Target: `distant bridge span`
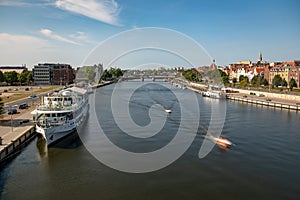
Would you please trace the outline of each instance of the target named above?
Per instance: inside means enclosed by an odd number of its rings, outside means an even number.
[[[120,79],[121,81],[136,80],[141,80],[143,81],[145,79],[152,79],[154,81],[157,79],[167,79],[165,80],[173,79],[176,77],[174,76],[158,76],[160,75],[152,76],[145,76],[139,75],[141,76],[133,76],[123,77]]]

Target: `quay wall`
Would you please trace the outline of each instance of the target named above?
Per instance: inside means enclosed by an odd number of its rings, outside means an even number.
[[[300,101],[300,97],[299,95],[283,94],[276,93],[264,92],[259,91],[255,90],[236,89],[232,89],[235,91],[238,91],[239,93],[250,94],[250,92],[258,94],[262,94],[266,96],[264,97],[275,98],[279,98],[287,100]]]
[[[30,126],[25,130],[16,138],[12,140],[2,148],[1,147],[0,156],[0,162],[1,164],[6,161],[8,160],[16,154],[20,152],[22,148],[24,148],[30,141],[34,139],[36,135],[35,128],[34,126]]]

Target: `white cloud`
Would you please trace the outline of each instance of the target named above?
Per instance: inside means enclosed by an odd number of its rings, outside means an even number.
[[[42,52],[46,51],[49,46],[49,45],[48,41],[33,36],[23,35],[17,35],[6,33],[1,33],[0,31],[0,45],[1,65],[16,65],[26,63],[26,64],[30,64],[34,63],[40,59],[41,59],[42,53]]]
[[[66,38],[54,33],[52,30],[48,29],[41,29],[40,32],[41,33],[45,36],[53,39],[68,43],[73,44],[79,45],[80,44],[76,42]]]
[[[46,1],[39,2],[41,3],[36,2],[32,3],[34,2],[29,2],[22,0],[1,0],[0,2],[0,6],[4,6],[21,7],[36,7],[52,5],[54,4]]]
[[[77,32],[74,34],[68,35],[71,37],[75,39],[82,40],[86,40],[87,38],[87,36],[85,32],[77,31],[79,32]]]
[[[9,50],[9,49],[13,50],[17,50],[18,49],[23,50],[27,49],[29,50],[33,48],[41,48],[47,45],[47,41],[36,37],[25,35],[14,35],[6,33],[0,33],[0,43],[1,49]],[[6,46],[7,48],[7,49],[5,48]]]
[[[79,14],[86,16],[90,18],[95,19],[102,22],[113,25],[119,25],[117,17],[118,17],[120,10],[118,3],[113,0],[104,0],[100,1],[92,0],[58,0],[55,2],[55,6],[61,9],[65,10]]]
[[[0,6],[29,6],[32,4],[24,2],[23,1],[15,0],[14,0],[1,0],[0,2]]]

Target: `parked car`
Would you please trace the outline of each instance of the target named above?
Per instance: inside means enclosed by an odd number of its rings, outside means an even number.
[[[264,97],[266,95],[261,94],[256,95],[259,97]]]
[[[256,93],[250,92],[250,95],[256,95]]]
[[[273,101],[271,99],[267,98],[266,101]]]
[[[26,88],[23,90],[28,91],[29,91],[29,88]]]
[[[9,115],[17,114],[17,109],[9,109],[8,112]]]
[[[6,89],[4,90],[2,91],[4,92],[8,92],[8,90]]]
[[[30,95],[32,96],[29,96],[30,99],[38,97],[34,94]]]
[[[27,109],[28,108],[28,104],[24,103],[19,105],[19,109]]]

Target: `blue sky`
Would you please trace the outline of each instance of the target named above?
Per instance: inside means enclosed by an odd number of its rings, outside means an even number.
[[[145,27],[156,27],[172,29],[183,33],[192,38],[204,47],[211,57],[216,59],[218,65],[223,65],[242,60],[256,60],[260,51],[263,53],[264,59],[268,61],[289,61],[300,58],[300,14],[299,10],[300,0],[251,0],[247,1],[241,0],[209,0],[178,0],[154,1],[132,0],[123,1],[91,0],[0,0],[0,65],[14,65],[27,64],[29,68],[40,62],[54,62],[69,63],[74,67],[80,66],[83,60],[95,46],[107,38],[126,30]],[[198,63],[201,65],[209,63]]]

